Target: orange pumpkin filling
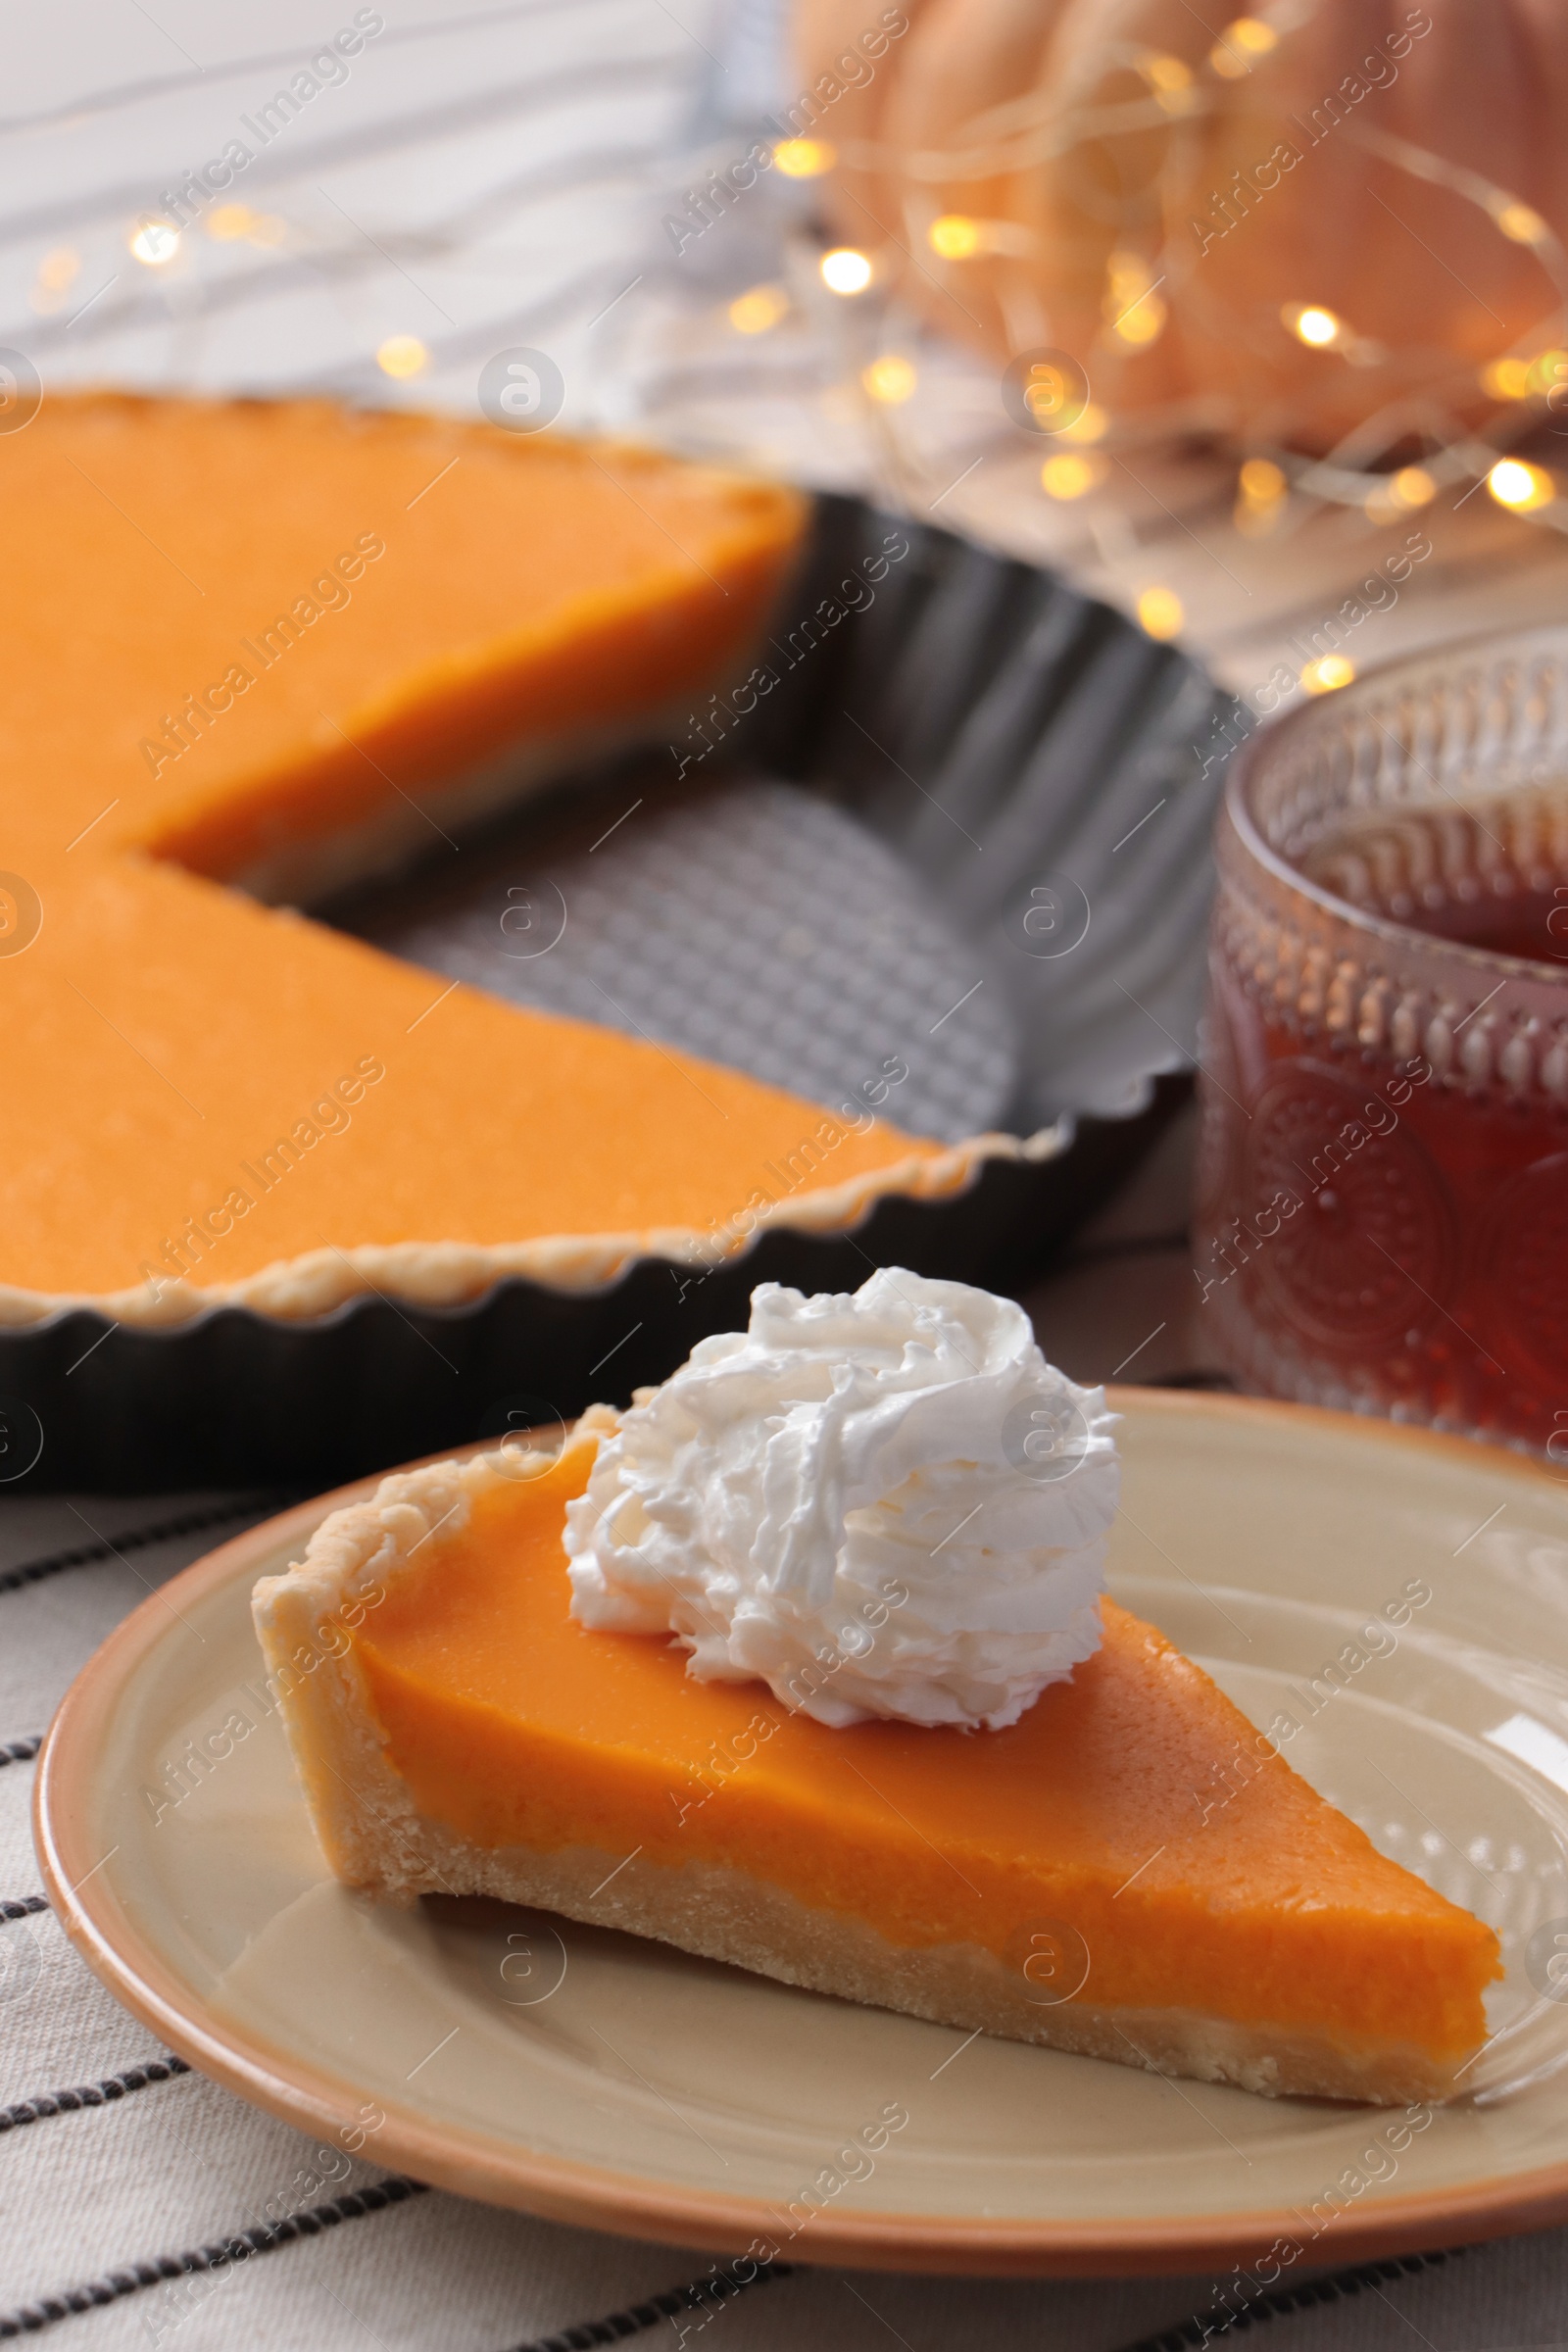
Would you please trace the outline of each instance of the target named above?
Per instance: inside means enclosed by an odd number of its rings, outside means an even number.
[[[1241,2021],[1406,2042],[1451,2059],[1484,2038],[1483,1988],[1498,1971],[1493,1932],[1381,1854],[1276,1755],[1205,1823],[1196,1794],[1256,1735],[1235,1706],[1156,1631],[1106,1600],[1103,1647],[1005,1732],[971,1735],[881,1721],[839,1732],[790,1710],[763,1687],[689,1680],[683,1651],[656,1638],[588,1631],[572,1620],[562,1533],[564,1503],[586,1487],[593,1440],[575,1442],[545,1476],[482,1495],[467,1524],[403,1570],[355,1640],[388,1753],[421,1813],[484,1848],[588,1846],[663,1864],[727,1863],[785,1888],[809,1906],[861,1919],[898,1946],[973,1943],[1022,1968],[1036,1939],[1074,1930],[1088,1952],[1088,1998],[1108,2006],[1189,2008]]]
[[[471,1297],[497,1274],[474,1253],[546,1241],[750,1231],[744,1211],[895,1170],[911,1187],[939,1151],[634,1037],[507,1005],[218,884],[235,879],[291,900],[315,857],[338,858],[346,834],[441,852],[455,796],[514,756],[547,768],[672,708],[684,717],[752,647],[794,558],[806,511],[792,491],[614,445],[529,438],[428,416],[353,416],[324,404],[158,402],[51,395],[26,430],[0,437],[7,560],[0,567],[0,634],[8,653],[0,714],[0,942],[7,1000],[7,1154],[0,1175],[0,1321],[28,1321],[61,1297],[94,1296],[135,1319],[241,1286],[270,1311],[310,1314],[371,1283],[427,1298]],[[443,1268],[387,1255],[363,1270],[346,1253],[445,1247],[468,1257]],[[313,1265],[304,1288],[264,1273]]]

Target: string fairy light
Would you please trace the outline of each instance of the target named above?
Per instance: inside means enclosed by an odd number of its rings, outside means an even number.
[[[146,267],[156,269],[164,268],[174,260],[180,245],[180,232],[171,221],[150,219],[141,222],[127,240],[128,249],[134,259]]]
[[[1106,74],[1080,64],[1060,95],[1028,93],[961,134],[967,143],[905,153],[850,137],[778,139],[771,154],[781,179],[810,182],[838,169],[900,172],[913,188],[905,235],[800,257],[833,294],[879,299],[825,306],[858,344],[842,368],[903,434],[943,394],[944,370],[923,366],[904,398],[879,398],[863,376],[897,352],[905,330],[882,303],[905,246],[924,272],[967,300],[965,272],[986,273],[1017,349],[1051,340],[1038,300],[1024,300],[1046,241],[1020,222],[949,209],[1014,175],[1123,137],[1152,133],[1164,143],[1121,221],[1105,230],[1097,352],[1134,363],[1161,347],[1195,296],[1165,239],[1186,218],[1181,175],[1201,156],[1205,122],[1233,108],[1247,76],[1266,74],[1301,13],[1272,5],[1223,24],[1189,60],[1140,41],[1119,41],[1105,51]],[[1371,108],[1335,125],[1338,142],[1357,145],[1414,184],[1439,187],[1481,215],[1514,260],[1529,255],[1554,289],[1558,307],[1505,352],[1458,361],[1429,403],[1392,402],[1383,444],[1375,416],[1319,454],[1241,442],[1236,461],[1273,465],[1280,481],[1250,495],[1238,476],[1234,512],[1238,529],[1293,531],[1318,508],[1340,506],[1383,523],[1481,483],[1494,504],[1538,525],[1568,531],[1550,441],[1526,456],[1533,432],[1568,421],[1568,266],[1552,224],[1519,192],[1376,128]],[[216,204],[193,232],[147,218],[120,227],[138,266],[72,332],[82,342],[167,318],[172,263],[196,263],[208,241],[288,251],[214,282],[214,308],[244,310],[325,269],[334,284],[385,264],[384,251],[329,242],[274,214]],[[1112,476],[1103,453],[1158,436],[1160,410],[1124,416],[1099,384],[1099,397],[1057,428],[1040,476],[1043,496],[1080,498]],[[1378,317],[1343,320],[1308,283],[1281,326],[1292,342],[1320,354],[1327,383],[1366,357]],[[762,338],[792,308],[783,287],[748,287],[710,311],[718,331]],[[394,257],[457,256],[474,232],[479,209],[467,204],[438,223],[421,223],[417,241],[382,240]],[[30,298],[40,344],[53,348],[80,302],[49,284],[41,269]],[[383,378],[402,345],[408,373],[447,363],[444,344],[389,336],[373,362]],[[1249,321],[1231,318],[1205,279],[1203,332],[1210,343],[1251,331]],[[535,194],[525,175],[480,200],[503,215]],[[1496,411],[1462,429],[1451,416],[1469,391]],[[627,74],[664,73],[662,62],[625,61]],[[427,135],[423,119],[411,116],[403,144]],[[1166,413],[1173,429],[1192,429],[1173,400]],[[599,157],[585,157],[584,174],[602,171]],[[1312,342],[1320,318],[1331,331]]]
[[[773,283],[764,283],[752,287],[731,301],[727,307],[728,323],[739,333],[753,337],[767,332],[785,317],[790,308],[790,298],[783,287]]]
[[[969,216],[956,214],[944,214],[932,220],[927,228],[927,241],[931,250],[943,260],[957,261],[971,258],[982,250],[981,224]]]
[[[1493,214],[1500,232],[1512,241],[1533,246],[1544,242],[1550,232],[1543,217],[1532,208],[1517,200],[1510,200]]]
[[[397,334],[384,339],[377,348],[375,356],[377,366],[385,374],[396,380],[408,379],[423,371],[429,364],[430,354],[422,340],[411,334]]]
[[[900,406],[912,396],[917,386],[917,371],[905,356],[889,353],[876,358],[862,370],[861,382],[869,398],[883,406]]]
[[[1433,473],[1424,466],[1410,465],[1386,477],[1368,494],[1364,503],[1369,519],[1377,523],[1388,523],[1430,504],[1438,495],[1439,485]]]
[[[1436,497],[1438,486],[1434,477],[1424,466],[1412,465],[1401,468],[1391,477],[1388,487],[1388,496],[1395,507],[1407,511],[1417,509],[1429,503]]]
[[[38,317],[47,317],[64,308],[70,291],[80,271],[81,256],[74,247],[55,247],[44,254],[38,265],[34,283],[29,295],[29,307]]]
[[[1175,57],[1159,53],[1147,53],[1138,61],[1140,70],[1151,86],[1156,103],[1164,113],[1175,116],[1190,113],[1197,102],[1194,90],[1192,70],[1185,62]]]
[[[1517,459],[1501,459],[1492,466],[1487,476],[1488,491],[1497,503],[1510,510],[1527,513],[1532,512],[1551,502],[1557,494],[1553,477],[1542,467]]]
[[[295,315],[270,318],[255,348],[269,354],[270,389],[286,395],[364,393],[367,374],[384,376],[343,293],[361,281],[436,265],[482,278],[514,276],[512,257],[487,247],[491,233],[579,190],[592,203],[608,188],[640,203],[662,178],[663,162],[692,89],[693,69],[676,41],[608,60],[598,47],[550,74],[466,88],[458,98],[442,87],[408,108],[289,154],[286,143],[258,162],[248,186],[276,211],[241,204],[213,205],[182,229],[176,220],[127,214],[121,181],[72,187],[69,203],[52,201],[9,215],[14,228],[33,213],[45,234],[92,220],[128,251],[134,267],[94,270],[96,293],[83,280],[67,294],[35,280],[28,326],[3,335],[37,361],[113,345],[127,332],[172,336],[168,379],[178,386],[203,373],[201,339],[218,319],[258,320],[265,305],[311,305],[299,349],[294,348]],[[293,196],[294,183],[313,182],[368,152],[384,159],[424,155],[478,119],[514,125],[560,106],[568,94],[597,103],[609,87],[625,86],[668,115],[646,135],[606,146],[585,136],[521,169],[485,172],[452,203],[435,211],[421,205],[416,220],[379,222],[374,236]],[[545,291],[527,303],[507,302],[491,329],[472,323],[429,343],[430,368],[466,363],[481,334],[500,344],[557,329],[565,299]],[[141,78],[97,93],[90,111],[107,119],[130,119],[158,90]],[[585,313],[606,304],[623,288],[618,255],[578,277]],[[459,57],[468,19],[442,25],[388,28],[382,43],[440,38]],[[195,88],[203,77],[196,70],[169,77],[168,86]],[[388,301],[401,299],[398,283],[387,282]],[[102,140],[100,154],[118,153],[117,142]],[[92,253],[97,236],[82,235],[83,250]]]
[[[1179,634],[1185,619],[1185,611],[1180,597],[1168,587],[1156,584],[1145,588],[1137,599],[1136,610],[1138,619],[1146,634],[1161,642],[1172,640]]]
[[[1109,335],[1130,348],[1144,348],[1158,339],[1169,312],[1157,289],[1159,281],[1146,258],[1137,252],[1113,249],[1106,266],[1106,282],[1102,307]]]
[[[842,247],[831,249],[822,255],[818,269],[823,282],[834,293],[847,297],[860,294],[870,285],[873,274],[873,266],[869,257],[858,248]]]
[[[276,215],[259,213],[244,203],[229,203],[216,207],[206,216],[205,224],[209,236],[219,242],[242,241],[259,246],[280,245],[287,233],[285,221]]]
[[[1245,462],[1240,469],[1238,479],[1239,493],[1247,503],[1256,506],[1273,505],[1286,496],[1289,486],[1288,479],[1283,469],[1271,460],[1254,458]]]
[[[1291,482],[1283,467],[1270,459],[1254,457],[1244,462],[1238,472],[1236,502],[1233,517],[1236,527],[1244,536],[1262,536],[1273,530],[1288,506]]]
[[[1257,18],[1244,16],[1236,20],[1225,28],[1209,53],[1209,62],[1215,73],[1225,79],[1241,79],[1250,72],[1254,63],[1278,46],[1279,35],[1271,25]]]
[[[1097,444],[1106,436],[1110,421],[1107,412],[1100,405],[1090,400],[1076,417],[1071,417],[1056,429],[1056,438],[1079,444]]]
[[[1281,315],[1284,321],[1301,343],[1315,349],[1332,348],[1345,337],[1344,323],[1334,312],[1321,305],[1301,305],[1289,303],[1282,306]]]
[[[790,178],[809,178],[823,175],[834,168],[837,158],[835,147],[829,141],[804,137],[798,137],[777,141],[772,150],[772,162],[778,170]]]
[[[1205,166],[1193,134],[1236,105],[1236,85],[1274,60],[1304,16],[1276,6],[1227,22],[1196,62],[1112,37],[1098,61],[1078,61],[1058,91],[1027,91],[970,122],[950,147],[906,147],[844,138],[840,166],[903,184],[906,236],[861,256],[854,292],[880,278],[897,288],[900,261],[909,257],[927,282],[947,286],[973,318],[972,298],[994,306],[1015,353],[1050,341],[1050,289],[1038,281],[1046,231],[948,208],[945,191],[998,185],[1083,154],[1092,166],[1107,141],[1158,132],[1165,142],[1117,220],[1114,202],[1093,214],[1109,224],[1095,349],[1122,360],[1140,360],[1178,318],[1210,344],[1255,341],[1255,317],[1228,309],[1223,279],[1195,280],[1190,251],[1180,245]],[[1405,357],[1381,339],[1377,316],[1351,322],[1309,287],[1276,309],[1280,326],[1293,343],[1367,379],[1364,416],[1339,395],[1334,413],[1353,418],[1321,453],[1302,451],[1283,428],[1276,447],[1241,451],[1232,523],[1243,536],[1294,530],[1321,508],[1358,509],[1374,524],[1392,524],[1450,492],[1485,483],[1493,500],[1513,514],[1568,532],[1568,469],[1561,497],[1552,460],[1521,457],[1516,446],[1550,421],[1568,417],[1568,256],[1550,222],[1517,191],[1379,127],[1369,116],[1336,120],[1336,134],[1418,185],[1446,189],[1542,267],[1555,300],[1537,327],[1507,350],[1481,361],[1446,353],[1424,384],[1378,373]],[[1078,500],[1109,476],[1098,447],[1150,446],[1164,418],[1171,432],[1190,432],[1203,388],[1121,415],[1102,396],[1052,432],[1057,448],[1041,466],[1040,487],[1051,500]],[[1198,429],[1220,439],[1247,429],[1240,414],[1228,427],[1222,416]],[[1480,393],[1495,412],[1477,424],[1461,418]],[[1343,682],[1333,670],[1308,682],[1318,692]],[[1243,218],[1257,202],[1254,188],[1238,197]],[[1095,350],[1078,354],[1092,379]]]
[[[1491,398],[1500,402],[1526,400],[1531,396],[1531,364],[1519,358],[1503,357],[1487,364],[1480,371],[1481,386]]]
[[[1001,255],[1025,259],[1035,254],[1038,242],[1034,232],[1019,222],[998,218],[979,218],[965,214],[944,213],[929,220],[923,233],[929,249],[943,262],[963,263],[982,256]]]
[[[1106,468],[1103,460],[1095,455],[1064,452],[1048,457],[1041,468],[1041,484],[1049,497],[1065,502],[1082,497],[1104,480]]]

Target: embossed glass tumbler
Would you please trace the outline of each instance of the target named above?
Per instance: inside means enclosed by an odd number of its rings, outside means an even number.
[[[1203,1108],[1195,1271],[1219,1353],[1251,1390],[1388,1415],[1526,1446],[1568,1472],[1568,624],[1468,642],[1396,664],[1309,705],[1251,740],[1235,761],[1216,836],[1218,874],[1200,1090]]]

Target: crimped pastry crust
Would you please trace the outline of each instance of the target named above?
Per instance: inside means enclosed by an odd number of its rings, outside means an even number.
[[[474,1501],[509,1473],[492,1453],[385,1478],[372,1498],[330,1515],[296,1566],[256,1586],[253,1614],[318,1838],[337,1877],[405,1906],[426,1893],[495,1896],[646,1936],[808,1989],[952,2026],[1270,2095],[1299,2094],[1392,2105],[1449,2098],[1463,2085],[1420,2048],[1220,2019],[1192,2010],[1097,2007],[1091,1983],[1069,2001],[1037,2001],[1021,1976],[977,1944],[897,1947],[865,1921],[807,1905],[769,1881],[730,1866],[695,1861],[673,1867],[582,1845],[555,1850],[478,1847],[422,1816],[386,1755],[349,1628],[424,1548],[465,1526]],[[593,1406],[577,1426],[582,1434],[610,1435],[617,1419],[611,1407]],[[511,1454],[511,1475],[544,1468],[548,1457]]]
[[[415,1306],[453,1306],[476,1299],[501,1280],[519,1276],[570,1294],[608,1287],[648,1256],[707,1269],[714,1263],[714,1237],[682,1226],[633,1232],[550,1236],[495,1245],[436,1241],[319,1249],[281,1260],[228,1285],[204,1285],[169,1278],[156,1301],[147,1283],[103,1295],[63,1295],[0,1284],[0,1329],[29,1326],[62,1311],[87,1309],[131,1327],[159,1328],[181,1325],[218,1306],[239,1306],[289,1321],[320,1316],[354,1298],[383,1294]],[[784,1230],[832,1236],[854,1230],[885,1197],[939,1200],[961,1193],[992,1159],[1033,1164],[1057,1157],[1071,1138],[1060,1121],[1026,1140],[1000,1133],[983,1134],[937,1153],[911,1153],[836,1185],[801,1194],[755,1212],[755,1230],[726,1249],[725,1260],[741,1261],[768,1230]]]

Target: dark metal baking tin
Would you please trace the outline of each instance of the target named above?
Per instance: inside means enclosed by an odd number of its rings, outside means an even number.
[[[222,1306],[172,1329],[134,1329],[77,1309],[0,1335],[0,1427],[15,1433],[0,1454],[0,1493],[74,1487],[124,1493],[261,1481],[311,1490],[509,1428],[575,1413],[594,1398],[624,1402],[635,1386],[664,1378],[705,1334],[744,1326],[751,1287],[770,1278],[810,1290],[852,1290],[884,1263],[1017,1291],[1147,1150],[1186,1090],[1184,1078],[1153,1081],[1148,1106],[1126,1119],[1082,1118],[1065,1152],[1045,1162],[988,1161],[963,1194],[937,1201],[887,1198],[850,1234],[766,1233],[745,1255],[702,1276],[662,1259],[642,1259],[612,1284],[583,1293],[512,1278],[454,1309],[423,1309],[371,1296],[304,1322]],[[838,622],[726,744],[724,756],[830,790],[893,844],[921,858],[907,796],[889,793],[884,763],[868,763],[856,713],[889,749],[917,739],[930,773],[981,695],[1012,663],[1029,662],[1028,726],[1003,756],[1022,769],[1056,731],[1069,730],[1081,783],[1139,752],[1190,769],[1202,729],[1170,727],[1176,686],[1192,687],[1192,663],[1041,569],[852,500],[824,497],[790,604],[807,612],[895,530],[911,549],[887,574],[870,609]],[[5,1466],[28,1455],[41,1427],[42,1450],[24,1474],[5,1480]]]

